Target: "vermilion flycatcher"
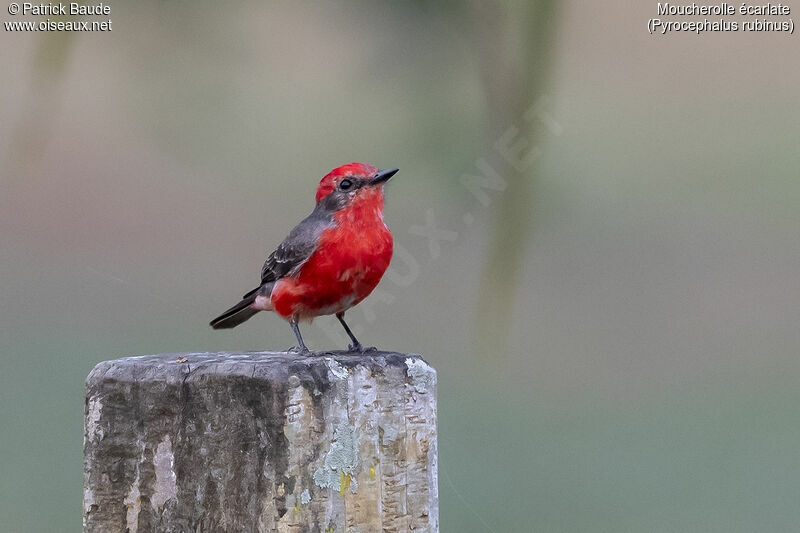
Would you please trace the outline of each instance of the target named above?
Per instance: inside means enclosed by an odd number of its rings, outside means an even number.
[[[344,313],[368,296],[377,285],[389,265],[393,248],[392,234],[383,221],[384,185],[399,169],[379,170],[368,164],[352,163],[335,169],[321,179],[316,194],[316,205],[312,213],[298,224],[268,258],[262,269],[260,286],[245,294],[242,300],[209,323],[215,329],[234,328],[260,311],[274,311],[289,322],[297,338],[301,353],[308,353],[298,327],[298,322],[322,315],[335,314],[352,341],[351,350],[365,350],[344,321]]]

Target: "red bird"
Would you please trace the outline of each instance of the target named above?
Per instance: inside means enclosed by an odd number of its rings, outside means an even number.
[[[298,327],[298,322],[322,315],[335,314],[352,341],[351,350],[365,351],[344,320],[344,313],[368,296],[377,285],[389,265],[393,249],[393,237],[383,220],[384,185],[399,169],[379,170],[369,164],[351,163],[335,169],[321,179],[316,194],[316,205],[312,213],[298,224],[268,258],[262,269],[260,285],[243,296],[243,300],[209,323],[215,329],[234,328],[260,311],[274,311],[289,322],[297,338],[300,353],[308,353]]]

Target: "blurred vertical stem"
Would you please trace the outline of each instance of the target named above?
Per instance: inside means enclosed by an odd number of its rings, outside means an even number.
[[[529,148],[539,146],[542,136],[541,125],[537,120],[524,120],[524,115],[542,96],[546,88],[554,46],[557,0],[523,0],[508,2],[493,0],[472,2],[472,12],[480,64],[489,112],[489,139],[492,144],[511,126],[519,129],[518,139],[526,139]],[[516,293],[525,255],[525,246],[530,240],[536,169],[536,164],[521,171],[504,162],[493,167],[506,179],[507,189],[499,196],[481,288],[478,313],[477,344],[482,353],[492,353],[493,360],[506,356]]]
[[[43,155],[50,137],[50,125],[61,103],[59,96],[61,84],[65,74],[71,48],[74,42],[73,32],[65,31],[49,31],[41,34],[32,62],[30,82],[25,101],[19,105],[19,118],[9,143],[9,159],[18,183],[24,183]],[[53,16],[52,21],[70,20],[71,17],[59,17]]]

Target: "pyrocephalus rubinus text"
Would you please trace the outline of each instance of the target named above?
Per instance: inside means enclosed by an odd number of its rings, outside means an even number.
[[[316,205],[312,213],[298,224],[268,258],[262,269],[260,285],[243,296],[243,300],[209,323],[215,329],[234,328],[260,311],[274,311],[289,322],[297,338],[301,353],[308,353],[298,327],[298,322],[322,315],[335,314],[352,341],[351,350],[365,350],[344,321],[344,313],[369,295],[379,282],[390,262],[393,248],[392,234],[383,221],[384,185],[399,169],[380,170],[368,164],[352,163],[335,169],[322,178],[316,191]]]

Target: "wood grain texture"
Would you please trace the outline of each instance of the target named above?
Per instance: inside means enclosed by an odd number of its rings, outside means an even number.
[[[438,532],[436,373],[419,355],[386,352],[359,354],[332,352],[305,357],[284,352],[169,354],[118,359],[97,364],[86,380],[84,459],[84,532],[292,532],[303,533]]]

